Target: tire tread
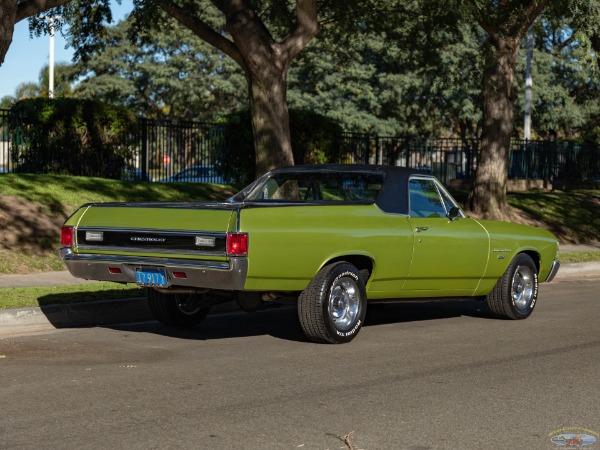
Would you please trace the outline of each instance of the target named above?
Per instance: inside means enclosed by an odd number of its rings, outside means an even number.
[[[328,293],[333,272],[344,266],[358,275],[359,285],[364,301],[362,313],[360,320],[364,320],[364,313],[366,310],[366,294],[364,288],[364,284],[365,274],[360,273],[354,266],[347,262],[343,261],[338,261],[322,268],[311,281],[307,287],[300,295],[298,299],[298,316],[301,327],[307,338],[313,342],[337,344],[347,342],[353,339],[356,333],[348,338],[340,338],[333,335],[329,328],[324,315],[325,302],[329,302]]]
[[[502,276],[497,282],[492,290],[486,297],[486,301],[489,309],[493,316],[497,318],[515,320],[523,319],[529,316],[522,316],[516,313],[511,307],[511,285],[514,272],[517,266],[521,263],[529,262],[534,270],[536,266],[531,257],[525,254],[519,254],[511,262]]]

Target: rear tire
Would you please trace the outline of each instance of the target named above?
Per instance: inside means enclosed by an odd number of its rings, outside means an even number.
[[[534,262],[530,256],[526,254],[519,254],[512,261],[501,278],[497,282],[493,290],[487,295],[486,300],[491,313],[498,318],[515,320],[524,319],[530,316],[534,308],[537,301],[538,289],[538,281],[537,268]]]
[[[156,320],[161,323],[168,326],[183,327],[193,327],[200,323],[206,316],[210,309],[210,305],[203,304],[203,295],[193,294],[165,294],[158,292],[153,289],[147,289],[147,296],[150,309]]]
[[[307,338],[312,341],[322,343],[345,343],[350,341],[358,334],[365,318],[367,303],[365,284],[359,271],[351,263],[339,262],[326,266],[316,275],[308,286],[300,295],[298,301],[298,313],[300,324]]]

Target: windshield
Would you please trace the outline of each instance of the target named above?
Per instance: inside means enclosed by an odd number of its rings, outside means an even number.
[[[383,173],[345,172],[322,171],[312,172],[306,172],[290,172],[276,173],[254,186],[244,200],[249,201],[276,201],[337,202],[374,203],[383,183],[384,177]]]

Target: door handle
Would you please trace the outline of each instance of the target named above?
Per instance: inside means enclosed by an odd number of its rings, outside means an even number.
[[[415,231],[418,233],[422,231],[424,231],[428,230],[428,227],[426,226],[419,226],[417,227],[416,227]]]

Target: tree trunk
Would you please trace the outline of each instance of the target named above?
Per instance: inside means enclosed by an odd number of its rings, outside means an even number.
[[[591,41],[592,47],[594,50],[596,54],[596,59],[598,66],[599,70],[600,68],[600,33],[596,33],[591,36]]]
[[[6,54],[12,42],[17,9],[17,2],[14,0],[0,0],[0,67],[3,65]]]
[[[258,15],[251,7],[251,3],[246,0],[229,0],[221,6],[226,18],[227,28],[244,61],[243,67],[246,72],[249,82],[250,104],[256,160],[256,177],[278,167],[294,165],[289,126],[289,116],[287,102],[287,72],[292,61],[318,31],[316,0],[297,0],[297,24],[281,42],[276,42]]]
[[[286,74],[282,72],[266,79],[260,80],[256,78],[250,79],[251,109],[252,126],[256,153],[256,173],[257,177],[275,168],[294,165],[289,126],[289,117],[286,93]]]
[[[516,61],[520,44],[520,38],[499,38],[494,43],[490,42],[486,56],[486,66],[483,76],[483,120],[481,140],[481,148],[472,192],[469,197],[469,206],[471,211],[483,218],[501,220],[508,220],[511,216],[506,199],[506,186],[508,174],[508,160],[510,144],[514,122],[514,97],[515,93],[514,84]]]

